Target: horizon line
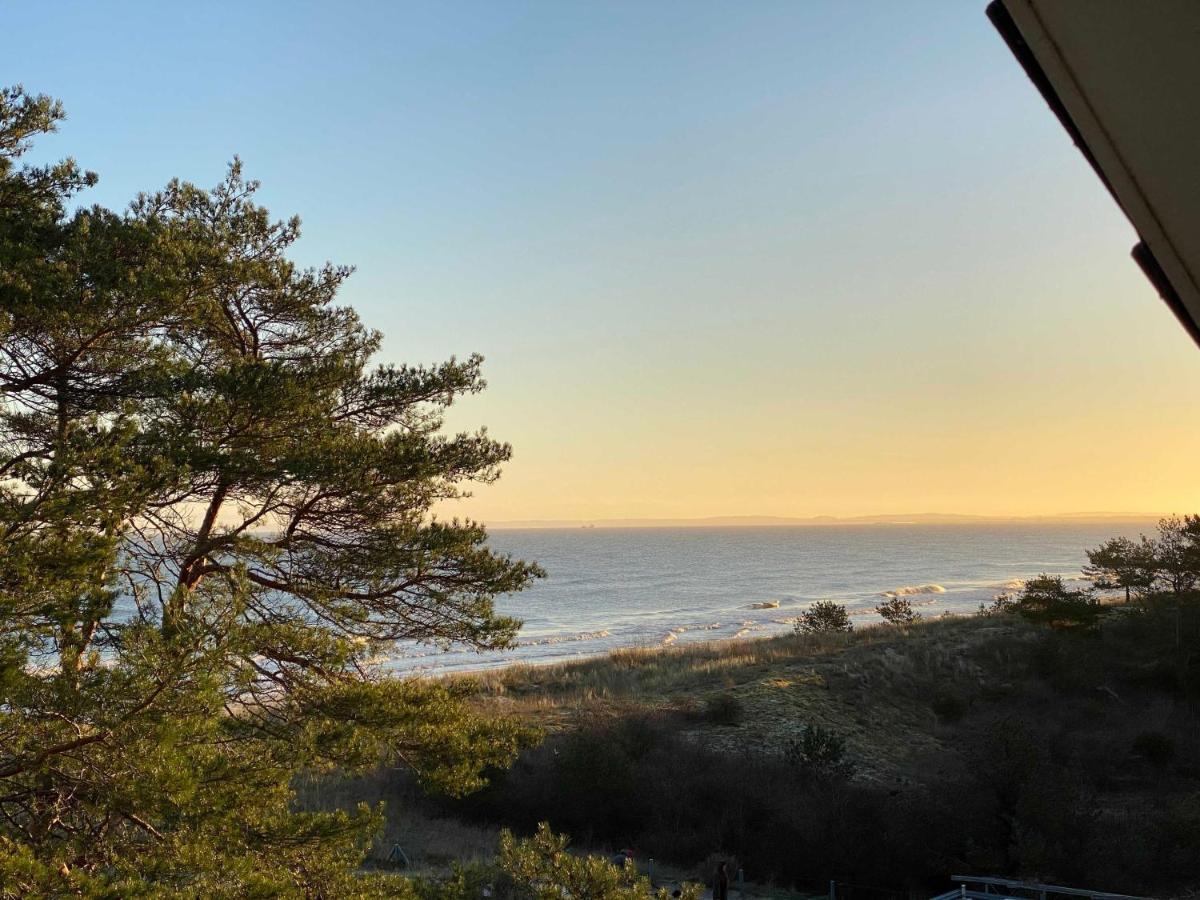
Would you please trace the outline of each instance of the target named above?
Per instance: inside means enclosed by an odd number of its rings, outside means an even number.
[[[618,517],[596,518],[496,520],[485,521],[486,527],[500,530],[570,528],[651,528],[678,527],[770,527],[881,524],[955,524],[999,522],[1065,521],[1154,521],[1173,514],[1138,512],[1103,512],[1097,511],[1017,515],[942,513],[877,514],[854,516],[819,515],[804,517],[768,515],[736,515],[689,517]]]

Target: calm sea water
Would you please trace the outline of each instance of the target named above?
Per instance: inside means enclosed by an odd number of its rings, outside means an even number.
[[[552,662],[602,653],[618,647],[646,646],[781,633],[791,628],[796,616],[815,600],[832,599],[846,604],[858,627],[880,621],[872,609],[886,592],[903,592],[923,615],[972,613],[996,594],[1019,587],[1020,580],[1043,572],[1078,579],[1086,551],[1110,537],[1152,531],[1154,522],[1028,524],[819,526],[744,528],[616,529],[589,528],[494,531],[490,541],[496,549],[542,564],[549,576],[524,592],[500,599],[499,610],[524,620],[518,646],[508,651],[483,653],[418,646],[403,647],[390,665],[401,671],[449,671],[493,667],[513,661]]]

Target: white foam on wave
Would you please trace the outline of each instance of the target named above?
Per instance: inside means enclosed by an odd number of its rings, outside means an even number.
[[[895,590],[880,592],[880,596],[891,598],[928,594],[937,594],[946,593],[946,588],[938,584],[931,583],[927,584],[899,587]]]
[[[745,609],[758,610],[775,609],[780,607],[780,601],[776,600],[771,600],[769,601],[762,601],[749,604]]]
[[[517,646],[526,647],[545,646],[571,642],[598,640],[612,636],[609,630],[599,630],[590,632],[582,632],[574,634],[553,636],[519,642]]]
[[[678,635],[694,630],[715,630],[723,627],[721,622],[714,622],[705,624],[690,624],[680,625],[670,629],[670,633]]]
[[[716,631],[728,626],[720,622],[713,622],[709,623],[696,623],[680,625],[669,629],[661,640],[661,645],[669,645],[677,641],[681,635],[691,632]]]

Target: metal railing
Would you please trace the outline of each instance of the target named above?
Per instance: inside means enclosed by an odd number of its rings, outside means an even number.
[[[1022,881],[989,876],[952,875],[951,880],[960,883],[958,888],[937,896],[931,900],[1046,900],[1053,896],[1065,896],[1089,898],[1093,900],[1150,900],[1146,898],[1109,892]]]

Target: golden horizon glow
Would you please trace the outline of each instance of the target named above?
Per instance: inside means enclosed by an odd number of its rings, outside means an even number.
[[[270,4],[239,10],[241,27],[226,40],[228,11],[199,4],[185,29],[159,10],[81,6],[57,25],[52,49],[39,13],[12,9],[7,64],[30,89],[61,97],[70,119],[38,145],[36,163],[71,155],[102,178],[82,199],[116,208],[173,177],[213,184],[236,151],[276,216],[303,215],[299,264],[344,263],[358,267],[341,297],[385,336],[381,361],[419,363],[483,352],[490,389],[452,409],[451,429],[487,428],[516,451],[500,482],[439,514],[510,520],[947,513],[1012,515],[1200,509],[1200,355],[1129,258],[1136,235],[986,19],[982,3],[529,4],[366,4],[352,16],[333,4],[290,8],[283,20]],[[55,48],[88,45],[104,34],[105,53],[70,55]],[[246,85],[270,84],[269,102],[246,104]]]

